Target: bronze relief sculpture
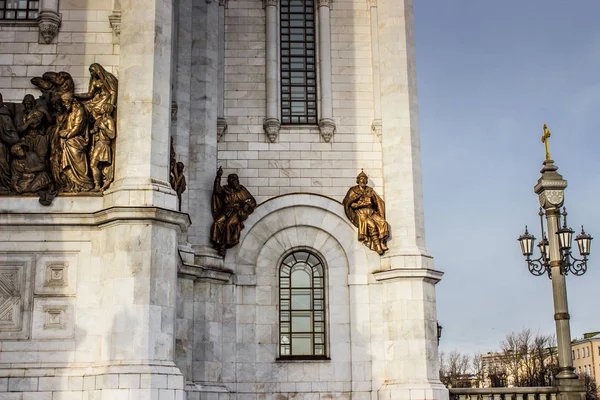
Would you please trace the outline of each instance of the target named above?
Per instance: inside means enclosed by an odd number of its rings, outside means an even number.
[[[79,193],[100,192],[107,189],[114,179],[114,159],[116,132],[117,78],[95,62],[89,67],[90,78],[88,93],[76,94],[74,82],[69,72],[47,72],[30,80],[42,93],[38,100],[28,93],[24,98],[22,104],[4,103],[0,94],[0,194],[30,194],[37,193],[42,204],[48,205],[58,193]]]
[[[256,201],[247,189],[239,183],[239,177],[235,174],[230,174],[227,179],[228,184],[224,186],[220,184],[223,171],[221,166],[217,172],[214,184],[211,207],[214,220],[211,232],[211,239],[220,255],[225,256],[226,249],[238,245],[240,234],[244,227],[243,223],[254,210],[256,207]]]
[[[382,256],[388,249],[386,243],[389,236],[389,226],[385,219],[385,203],[371,187],[367,186],[368,181],[368,177],[362,170],[356,179],[357,185],[350,188],[347,193],[343,201],[345,212],[350,221],[358,228],[358,240],[372,250]]]

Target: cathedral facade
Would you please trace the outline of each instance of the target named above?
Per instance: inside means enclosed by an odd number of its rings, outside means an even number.
[[[154,400],[373,399],[447,399],[449,393],[439,380],[435,284],[442,278],[425,246],[411,0],[0,0],[0,367],[0,399]]]

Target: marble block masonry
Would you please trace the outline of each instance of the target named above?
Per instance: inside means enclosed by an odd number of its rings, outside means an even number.
[[[69,72],[77,94],[90,85],[90,65],[96,64],[119,85],[112,116],[117,128],[111,147],[111,179],[87,171],[86,190],[58,190],[50,205],[42,205],[32,185],[26,194],[10,190],[0,195],[0,400],[282,400],[286,399],[447,400],[448,392],[438,379],[437,328],[435,285],[442,278],[425,246],[411,0],[93,0],[42,0],[38,6],[57,15],[56,36],[43,37],[37,19],[14,21],[0,19],[0,92],[5,103],[21,105],[26,94],[41,95],[30,79],[47,73]],[[311,14],[303,27],[313,29],[313,53],[315,100],[315,124],[283,124],[282,61],[283,9],[299,6]],[[257,204],[243,219],[237,236],[218,252],[210,238],[214,215],[210,202],[218,169],[225,178],[233,173]],[[290,305],[284,293],[296,293],[297,286],[286,289],[286,276],[296,280],[289,259],[300,253],[313,257],[295,264],[312,277],[310,314],[292,308],[293,322],[286,320]],[[0,124],[0,154],[9,166],[21,153],[13,153]],[[310,355],[302,344],[305,336],[293,327],[310,323]],[[174,174],[172,159],[182,165],[184,177]],[[355,186],[362,169],[369,186]],[[366,211],[357,211],[363,198],[373,202]],[[66,161],[61,168],[76,168]]]

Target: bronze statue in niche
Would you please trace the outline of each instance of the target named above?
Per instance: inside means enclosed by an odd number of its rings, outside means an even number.
[[[0,93],[0,194],[39,194],[41,204],[48,205],[58,193],[81,193],[100,192],[107,189],[114,179],[114,159],[116,132],[117,78],[99,64],[95,63],[89,67],[90,81],[87,93],[76,94],[73,78],[68,72],[47,72],[30,80],[42,93],[38,99],[28,93],[21,103],[4,103]]]
[[[219,166],[214,184],[211,207],[214,220],[211,232],[211,239],[220,255],[225,256],[226,249],[233,247],[238,244],[240,233],[244,227],[243,223],[254,210],[256,207],[256,201],[247,189],[239,183],[239,177],[235,174],[230,174],[227,179],[228,184],[224,186],[220,184],[223,171]]]
[[[179,211],[181,211],[182,199],[182,195],[185,191],[187,187],[186,179],[183,173],[185,167],[183,162],[176,162],[176,156],[173,139],[171,136],[170,147],[170,173],[169,178],[170,184],[172,188],[177,194]]]
[[[358,240],[380,255],[383,255],[388,249],[386,243],[389,236],[389,227],[385,219],[385,203],[376,193],[371,187],[367,186],[368,181],[368,177],[362,170],[356,179],[357,185],[350,188],[347,193],[343,201],[345,212],[350,221],[358,228]]]

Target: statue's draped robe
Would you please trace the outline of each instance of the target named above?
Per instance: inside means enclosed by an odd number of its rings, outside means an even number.
[[[253,212],[256,205],[256,201],[246,188],[240,185],[237,190],[229,185],[224,185],[219,191],[215,191],[212,196],[212,206],[214,221],[211,234],[212,241],[218,245],[224,245],[227,247],[232,247],[238,244],[240,233],[244,227],[243,222]]]
[[[375,192],[371,187],[360,188],[359,184],[349,189],[343,201],[345,212],[348,217],[351,221],[358,229],[358,240],[363,243],[372,250],[377,251],[372,237],[376,235],[380,242],[385,243],[389,236],[389,227],[385,219],[385,203]]]
[[[71,111],[66,118],[64,129],[60,131],[62,155],[61,166],[68,188],[73,191],[83,191],[90,190],[93,186],[89,171],[89,166],[87,158],[87,150],[89,139],[87,114],[83,106],[74,101]]]
[[[0,190],[4,191],[9,190],[11,182],[11,176],[9,158],[10,147],[20,141],[20,137],[19,136],[11,115],[7,107],[5,106],[0,107]]]

